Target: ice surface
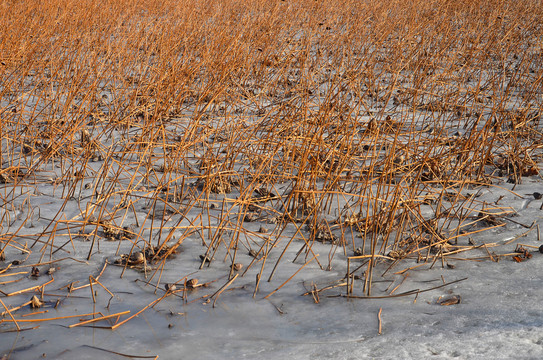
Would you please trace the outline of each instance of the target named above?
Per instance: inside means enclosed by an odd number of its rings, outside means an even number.
[[[43,323],[20,323],[23,328],[41,325],[38,329],[19,332],[3,333],[0,341],[3,353],[9,353],[15,359],[33,359],[38,354],[46,354],[48,358],[68,359],[76,356],[83,359],[99,356],[110,358],[118,356],[96,348],[142,356],[160,355],[161,359],[183,356],[202,359],[221,358],[255,358],[270,359],[285,357],[294,359],[317,358],[355,359],[362,358],[536,358],[543,352],[543,307],[539,299],[543,294],[540,280],[543,264],[537,251],[529,261],[518,263],[507,258],[498,263],[489,261],[453,261],[455,269],[437,267],[411,270],[398,292],[416,289],[424,290],[451,281],[467,277],[465,281],[414,296],[383,299],[349,299],[333,296],[344,293],[343,287],[321,292],[319,304],[315,304],[309,296],[301,296],[315,280],[319,288],[343,278],[332,268],[324,278],[320,269],[313,263],[268,299],[263,298],[279,284],[262,281],[260,291],[253,300],[254,274],[250,272],[232,284],[232,291],[223,292],[214,307],[200,297],[214,292],[228,280],[224,276],[216,278],[217,274],[225,274],[222,262],[213,262],[210,268],[197,269],[202,248],[196,239],[185,240],[178,256],[166,263],[160,284],[178,281],[189,274],[201,282],[217,280],[207,288],[198,288],[189,293],[186,305],[180,297],[170,296],[117,330],[86,327],[66,328],[78,322],[78,318],[50,321]],[[70,295],[58,285],[79,281],[78,285],[88,283],[89,274],[98,275],[105,261],[116,252],[118,243],[103,241],[87,265],[68,259],[59,262],[54,276],[56,286],[46,286],[46,298],[51,301],[43,307],[49,312],[31,318],[46,318],[103,311],[110,300],[109,295],[96,285],[97,297],[94,306],[88,288],[75,291]],[[99,281],[115,293],[107,312],[112,313],[129,310],[134,313],[157,298],[153,286],[146,286],[142,274],[134,270],[127,270],[121,280],[122,267],[108,266]],[[519,211],[515,221],[528,224],[541,218],[538,201],[519,200],[507,190],[492,189],[486,196],[496,198],[503,195],[506,202]],[[475,240],[482,243],[503,242],[527,230],[515,224],[507,224],[506,229],[483,234]],[[44,275],[37,279],[25,278],[19,283],[2,285],[2,292],[8,292],[43,283],[50,277]],[[461,304],[440,307],[436,302],[439,296],[461,295]],[[286,279],[300,267],[286,262],[275,275],[278,279]],[[69,257],[85,257],[90,242],[76,240],[76,252]],[[10,307],[30,299],[30,293],[2,299]],[[520,194],[541,189],[539,183],[525,183],[514,190]],[[537,246],[537,229],[515,242]],[[328,245],[317,245],[315,249],[325,258]],[[382,307],[382,334],[378,335],[378,312]],[[375,289],[383,290],[390,286],[388,282],[376,282]],[[404,277],[397,275],[384,278],[398,283]],[[52,308],[57,295],[61,302],[57,308]],[[246,264],[249,257],[244,254],[238,258]],[[287,251],[286,259],[292,259],[295,254]],[[41,206],[42,213],[47,212],[48,204]],[[11,260],[23,255],[8,254]],[[34,310],[26,309],[22,313],[31,314]]]

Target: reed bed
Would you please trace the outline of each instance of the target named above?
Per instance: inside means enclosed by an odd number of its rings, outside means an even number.
[[[18,315],[20,308],[31,307],[37,312],[61,293],[66,297],[100,290],[115,298],[115,285],[100,282],[101,275],[115,265],[126,271],[141,271],[141,282],[157,293],[157,299],[133,312],[100,310],[67,321],[69,326],[99,326],[114,330],[171,295],[186,304],[196,300],[214,304],[245,278],[252,296],[269,299],[304,271],[338,271],[338,281],[306,291],[315,303],[326,289],[351,298],[414,296],[421,291],[389,289],[376,291],[371,285],[384,277],[402,278],[415,269],[453,266],[456,261],[527,261],[532,255],[527,245],[510,250],[502,240],[487,244],[477,240],[478,235],[520,222],[506,199],[480,200],[489,189],[507,189],[508,198],[541,200],[541,193],[518,194],[514,187],[526,179],[541,179],[543,79],[543,8],[540,1],[300,1],[227,0],[217,1],[52,0],[3,2],[0,8],[0,203],[0,284],[5,328],[20,331],[35,320]],[[201,246],[200,257],[187,259],[193,268],[169,283],[162,280],[163,272],[185,259],[187,244]],[[82,283],[55,283],[55,273],[68,263],[80,266]],[[525,224],[519,238],[540,232],[536,222]],[[209,271],[216,277],[200,283],[194,276]],[[210,288],[205,294],[191,295],[197,288]],[[117,249],[106,255],[101,249]],[[269,291],[260,289],[269,281]]]

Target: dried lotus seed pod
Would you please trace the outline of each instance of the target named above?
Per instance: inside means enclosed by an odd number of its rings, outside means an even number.
[[[138,251],[139,252],[133,253],[130,257],[130,261],[133,263],[142,263],[144,260],[144,255],[142,252]]]
[[[194,279],[191,279],[187,280],[186,284],[188,288],[194,288],[198,283],[198,279],[192,278]]]

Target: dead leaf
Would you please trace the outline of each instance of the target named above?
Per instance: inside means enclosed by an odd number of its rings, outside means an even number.
[[[442,298],[440,297],[437,301],[438,304],[444,306],[446,306],[458,304],[461,302],[461,296],[459,295],[453,295],[451,296],[446,298]]]

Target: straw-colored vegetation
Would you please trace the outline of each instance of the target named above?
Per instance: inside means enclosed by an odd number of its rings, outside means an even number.
[[[0,253],[4,275],[70,257],[81,244],[91,244],[80,260],[92,260],[102,242],[115,240],[123,251],[110,255],[118,266],[140,268],[150,285],[165,289],[165,295],[204,285],[185,277],[177,284],[160,284],[160,274],[186,241],[202,243],[200,269],[220,261],[228,275],[211,293],[215,301],[226,288],[250,271],[256,295],[261,281],[277,281],[277,289],[293,278],[274,279],[277,269],[294,260],[300,272],[316,266],[346,274],[337,284],[347,296],[374,295],[370,284],[384,273],[402,273],[415,266],[443,266],[472,249],[472,256],[494,260],[515,256],[522,261],[530,255],[526,250],[510,254],[487,251],[493,244],[472,244],[471,236],[507,224],[515,210],[505,204],[478,201],[479,189],[497,186],[502,179],[518,185],[527,177],[540,177],[543,91],[543,8],[540,1],[296,1],[243,0],[181,1],[82,0],[3,1],[0,7],[0,125],[1,142],[0,199],[1,204]],[[42,292],[30,305],[39,307],[45,285],[2,295]],[[22,252],[38,262],[13,264],[13,254]],[[98,274],[83,285],[115,292],[100,283]],[[39,209],[48,203],[43,198],[57,200],[54,214]],[[5,321],[18,323],[6,304]],[[283,256],[292,249],[299,251],[296,258]],[[322,288],[310,291],[317,302]]]

